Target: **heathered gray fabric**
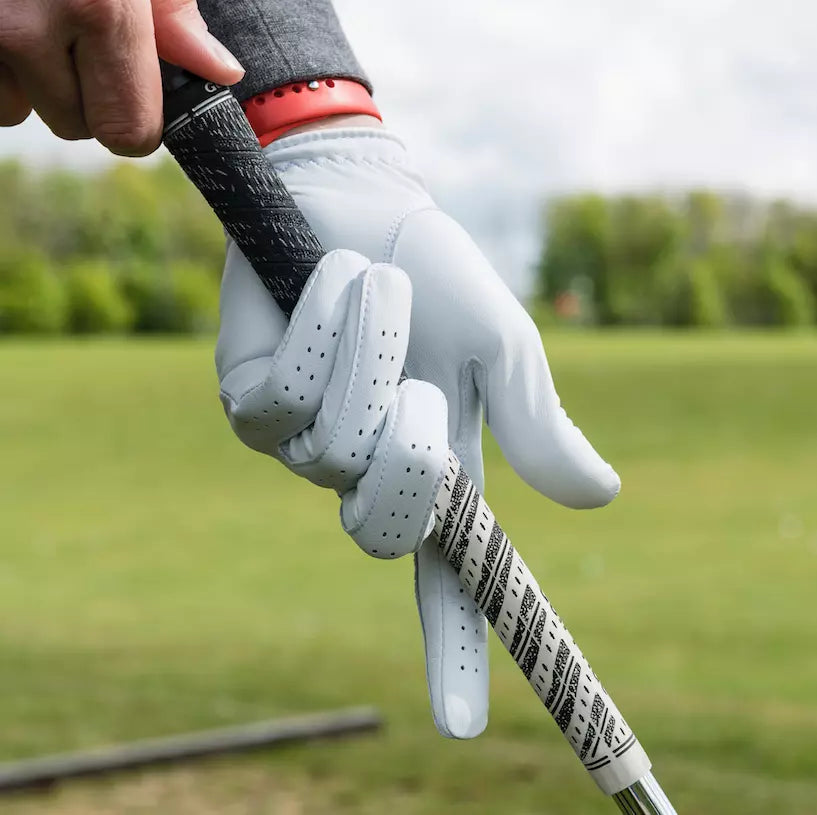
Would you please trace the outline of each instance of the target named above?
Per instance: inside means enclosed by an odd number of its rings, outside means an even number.
[[[356,79],[372,89],[346,39],[330,0],[199,0],[199,8],[210,30],[239,60],[247,71],[244,79],[233,88],[241,101],[258,93],[290,82],[328,77]]]

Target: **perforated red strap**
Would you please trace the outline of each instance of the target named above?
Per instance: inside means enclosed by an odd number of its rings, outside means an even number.
[[[246,115],[262,146],[265,146],[292,128],[338,114],[367,114],[383,120],[368,90],[360,83],[351,80],[330,78],[305,82],[295,82],[255,96],[241,103]]]

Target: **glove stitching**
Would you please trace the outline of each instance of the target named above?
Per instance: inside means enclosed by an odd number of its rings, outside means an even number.
[[[371,158],[351,156],[321,156],[316,158],[302,159],[295,159],[272,164],[275,172],[282,173],[292,169],[306,169],[310,167],[319,167],[331,164],[341,165],[346,164],[376,167],[381,166],[405,166],[406,162],[393,158]]]
[[[426,212],[437,212],[441,210],[435,205],[431,206],[405,209],[394,219],[387,232],[384,248],[384,257],[388,263],[393,263],[394,254],[396,250],[396,246],[402,229],[409,216]]]

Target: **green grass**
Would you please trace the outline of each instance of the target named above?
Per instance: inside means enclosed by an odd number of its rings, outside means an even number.
[[[0,345],[3,392],[0,409],[0,760],[358,703],[381,706],[389,724],[382,736],[295,748],[242,760],[210,762],[187,770],[68,787],[54,795],[15,798],[0,805],[8,813],[382,813],[409,815],[448,813],[606,813],[615,808],[597,792],[505,652],[493,647],[492,716],[487,733],[470,743],[438,738],[428,714],[420,633],[413,604],[411,562],[371,562],[339,531],[336,497],[311,488],[236,442],[221,414],[208,342],[11,343]],[[814,335],[553,334],[545,339],[564,405],[623,478],[623,493],[610,509],[580,514],[552,505],[518,481],[490,440],[486,457],[489,502],[649,751],[657,775],[682,813],[807,815],[817,811],[817,350]]]

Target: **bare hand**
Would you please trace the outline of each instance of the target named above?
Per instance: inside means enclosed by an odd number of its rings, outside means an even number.
[[[193,0],[0,0],[0,126],[13,126],[25,120],[33,108],[57,136],[71,140],[95,138],[115,154],[137,156],[155,151],[160,141],[162,120],[162,90],[157,56],[225,86],[240,80],[244,72],[235,58],[209,34]]]

